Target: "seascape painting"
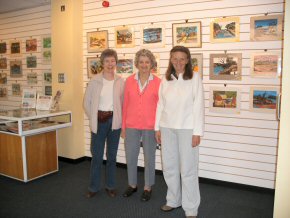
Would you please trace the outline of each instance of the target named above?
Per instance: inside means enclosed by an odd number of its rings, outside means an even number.
[[[161,26],[154,25],[150,25],[152,26],[143,26],[141,32],[141,41],[140,45],[146,47],[163,47],[165,43],[165,30],[164,26],[160,25]]]

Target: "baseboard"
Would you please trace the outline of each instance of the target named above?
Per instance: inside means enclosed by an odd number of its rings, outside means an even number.
[[[75,159],[68,158],[64,157],[58,156],[58,160],[64,162],[68,163],[77,164],[87,160],[89,160],[92,158],[86,157],[82,157]]]

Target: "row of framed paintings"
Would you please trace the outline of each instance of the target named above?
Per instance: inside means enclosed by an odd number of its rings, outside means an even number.
[[[30,72],[26,73],[26,81],[28,85],[33,85],[38,84],[38,81],[40,81],[39,76],[37,72]],[[45,71],[42,76],[43,80],[40,80],[42,81],[44,85],[50,85],[52,82],[52,75],[50,71]],[[0,85],[6,85],[8,81],[7,77],[7,73],[1,72],[0,73]]]
[[[22,89],[21,87],[23,86],[19,83],[13,83],[11,84],[12,88],[11,95],[8,95],[8,90],[6,86],[0,86],[0,100],[6,100],[10,97],[8,96],[15,97],[21,97],[22,95],[22,90],[29,87],[26,86]],[[45,85],[43,88],[42,94],[43,93],[45,94],[43,95],[51,96],[52,94],[52,86],[50,85]],[[30,86],[29,88],[31,88]]]
[[[241,97],[241,93],[239,88],[233,87],[210,87],[209,102],[209,112],[226,113],[233,113],[238,114],[240,113]],[[275,87],[260,87],[250,87],[249,106],[249,111],[259,113],[276,113],[277,106],[279,95],[279,89]]]
[[[282,22],[283,16],[279,14],[277,15],[273,15],[250,17],[250,39],[253,41],[257,41],[282,40]],[[217,18],[212,20],[210,24],[210,43],[236,42],[240,41],[240,17],[224,17],[222,18]],[[187,19],[185,23],[172,23],[172,46],[180,45],[188,47],[198,48],[202,47],[202,25],[200,21],[194,22],[188,22]],[[165,38],[166,34],[164,25],[149,24],[141,26],[141,34],[140,47],[165,47]],[[87,32],[87,52],[100,52],[109,47],[108,36],[108,31],[106,30]],[[115,48],[122,48],[135,47],[135,32],[133,26],[123,26],[115,27]]]

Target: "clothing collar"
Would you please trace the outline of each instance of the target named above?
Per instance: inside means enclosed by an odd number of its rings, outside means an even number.
[[[139,79],[139,72],[137,73],[135,73],[134,79],[138,81]],[[150,73],[148,80],[149,81],[154,79],[153,75]]]

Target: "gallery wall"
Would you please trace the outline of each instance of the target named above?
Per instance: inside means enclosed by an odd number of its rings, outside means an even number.
[[[172,24],[201,21],[202,43],[201,48],[190,48],[191,53],[202,53],[203,59],[203,81],[205,92],[205,132],[200,147],[200,153],[199,176],[201,177],[250,185],[269,188],[274,188],[276,167],[278,135],[278,123],[275,113],[265,113],[265,111],[255,111],[251,109],[251,90],[255,87],[280,89],[281,84],[280,77],[273,78],[251,77],[251,57],[253,53],[276,52],[281,55],[282,45],[282,40],[266,41],[251,41],[250,36],[250,17],[258,16],[283,14],[284,6],[284,1],[280,0],[250,1],[238,1],[234,0],[212,1],[185,0],[177,1],[148,0],[142,1],[132,0],[110,1],[110,7],[106,8],[102,7],[102,1],[84,0],[83,11],[83,69],[84,91],[89,80],[87,70],[87,57],[97,57],[101,54],[88,52],[87,41],[87,33],[96,31],[107,30],[109,47],[116,49],[119,56],[133,56],[141,47],[141,25],[165,25],[165,47],[149,48],[154,54],[158,54],[160,59],[159,65],[161,77],[164,73],[168,64],[169,52],[172,47]],[[229,53],[240,53],[242,58],[241,63],[241,80],[213,80],[210,76],[210,54],[227,54]],[[228,42],[212,43],[210,39],[210,24],[214,18],[239,17],[240,21],[240,36],[238,42]],[[239,89],[240,97],[240,109],[232,114],[225,111],[212,110],[210,106],[211,89],[233,89]],[[115,27],[134,26],[135,46],[131,48],[116,48],[115,39]],[[85,144],[86,156],[90,156],[90,132],[87,119],[85,116]],[[117,162],[126,163],[123,140],[120,141]],[[160,150],[157,149],[156,168],[161,170]],[[143,166],[143,154],[141,150],[138,165]]]
[[[26,88],[32,88],[43,94],[51,94],[52,87],[51,84],[51,76],[50,45],[43,43],[44,38],[50,37],[51,31],[51,23],[50,4],[38,7],[17,11],[0,14],[0,45],[6,44],[6,52],[0,52],[0,60],[4,61],[6,59],[7,66],[2,65],[0,71],[0,110],[13,109],[20,108],[22,96],[22,90]],[[20,44],[20,53],[13,54],[13,48],[11,52],[11,43],[15,42]],[[15,68],[11,70],[11,66],[16,62],[23,70],[19,71]],[[31,42],[31,46],[27,48],[25,44]],[[27,59],[31,58],[31,61],[27,63]]]

